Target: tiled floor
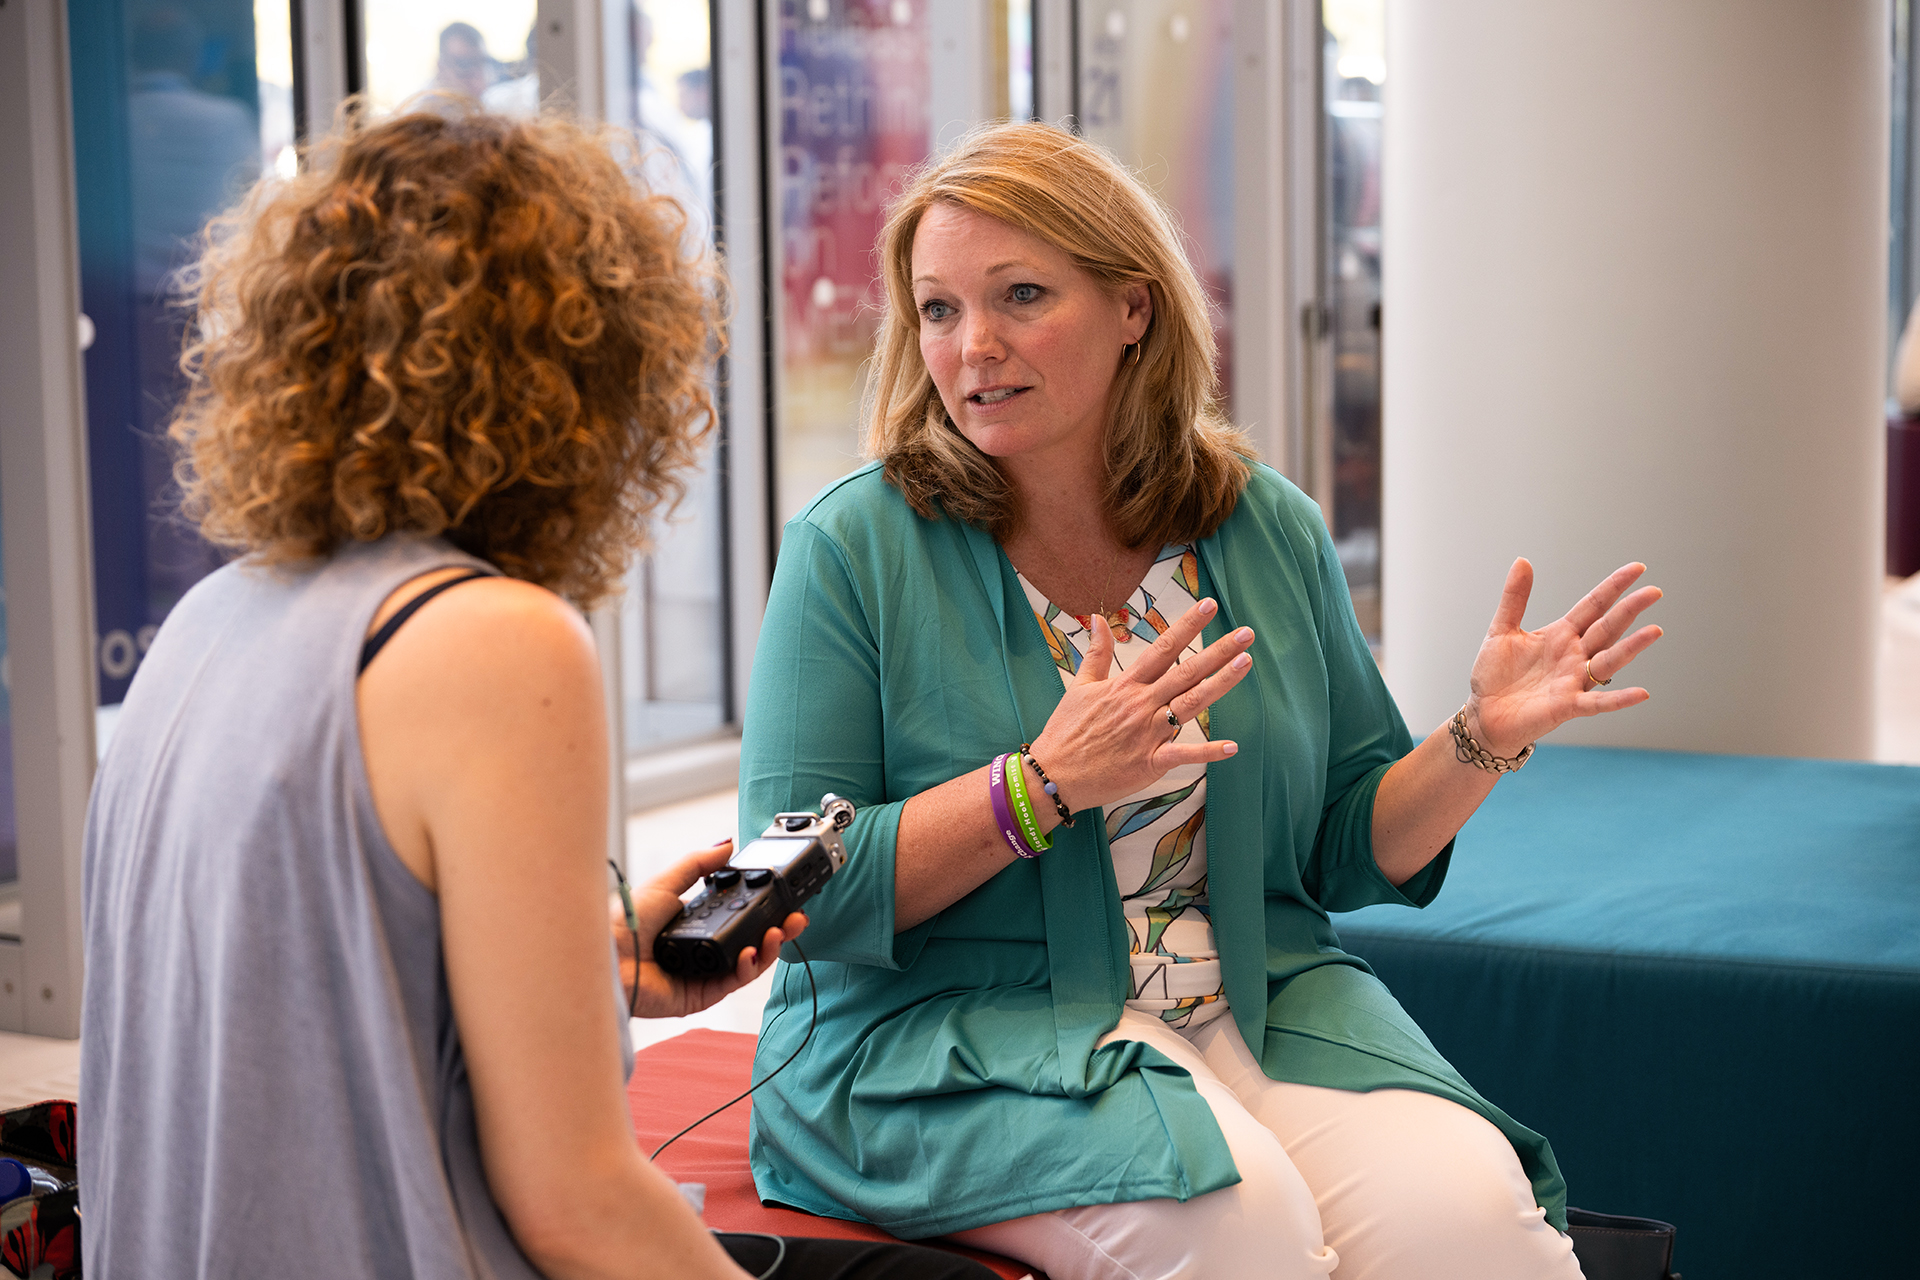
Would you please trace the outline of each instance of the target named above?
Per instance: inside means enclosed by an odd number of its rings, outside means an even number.
[[[0,1109],[25,1105],[51,1098],[77,1099],[79,1080],[79,1042],[0,1032]]]
[[[1920,576],[1887,585],[1881,653],[1881,713],[1877,730],[1876,759],[1889,763],[1920,764]],[[629,823],[629,871],[636,878],[656,874],[685,853],[735,832],[736,792],[729,790],[641,813]],[[0,1032],[0,1109],[53,1097],[78,1097],[78,1043]],[[633,1024],[635,1047],[642,1047],[695,1027],[756,1032],[771,981],[771,974],[701,1014],[685,1019],[639,1020]]]

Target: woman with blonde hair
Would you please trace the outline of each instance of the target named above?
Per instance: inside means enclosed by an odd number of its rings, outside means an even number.
[[[1424,906],[1441,888],[1455,831],[1535,741],[1566,720],[1638,704],[1645,690],[1602,688],[1659,634],[1632,623],[1658,596],[1628,564],[1543,631],[1521,630],[1532,569],[1515,561],[1458,716],[1416,744],[1401,720],[1364,642],[1320,511],[1250,451],[1214,405],[1213,348],[1202,293],[1164,210],[1110,155],[1055,128],[1020,123],[981,131],[915,178],[892,211],[879,247],[887,297],[868,423],[872,464],[826,489],[786,527],[749,700],[740,798],[743,830],[827,788],[856,800],[848,868],[814,901],[808,946],[820,988],[819,1030],[755,1112],[754,1167],[763,1197],[917,1237],[947,1235],[1027,1260],[1058,1280],[1111,1276],[1545,1277],[1578,1275],[1563,1225],[1565,1189],[1547,1143],[1480,1096],[1442,1059],[1361,961],[1341,951],[1328,914],[1382,901]],[[806,983],[785,966],[766,1014],[760,1062],[781,1062],[807,1032]]]
[[[741,955],[737,973],[683,985],[646,959],[628,976],[614,966],[605,891],[609,750],[596,652],[579,608],[607,596],[712,416],[706,380],[717,338],[715,273],[683,250],[685,215],[671,200],[636,189],[602,143],[572,124],[453,112],[409,115],[349,131],[288,182],[265,188],[218,233],[202,264],[192,391],[173,424],[188,502],[208,536],[241,556],[200,583],[171,611],[135,679],[97,778],[85,840],[81,1178],[88,1276],[747,1277],[637,1147],[626,1107],[627,1017],[690,1013],[756,976],[806,923],[797,912]],[[637,894],[638,931],[650,939],[679,908],[678,894],[729,856],[725,844],[688,858]],[[986,1275],[953,1256],[865,1248],[862,1275]],[[776,1274],[835,1276],[861,1246],[803,1242]]]

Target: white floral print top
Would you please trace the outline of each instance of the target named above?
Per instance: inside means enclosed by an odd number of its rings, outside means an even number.
[[[1155,1014],[1175,1029],[1194,1030],[1228,1010],[1208,906],[1204,810],[1206,785],[1204,764],[1177,767],[1144,789],[1105,808],[1111,858],[1130,935],[1132,982],[1128,1007]],[[1195,603],[1199,591],[1197,558],[1192,546],[1167,546],[1126,603],[1124,620],[1110,615],[1115,635],[1114,675],[1127,669],[1171,623]],[[1070,684],[1090,643],[1090,616],[1078,617],[1060,610],[1022,576],[1021,581],[1065,683]],[[1182,724],[1179,741],[1197,743],[1208,736],[1208,716]],[[1182,656],[1196,654],[1203,644],[1196,638]]]

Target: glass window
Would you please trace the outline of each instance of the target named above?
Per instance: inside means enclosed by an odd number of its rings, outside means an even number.
[[[214,0],[163,0],[157,3],[105,3],[69,6],[83,329],[92,335],[85,357],[100,700],[106,709],[118,704],[160,621],[188,588],[222,560],[179,515],[164,427],[184,386],[177,366],[184,333],[177,270],[193,258],[202,227],[267,169],[285,171],[292,163],[291,51],[288,6]],[[102,748],[112,721],[103,714]]]
[[[776,483],[776,523],[783,523],[827,483],[858,465],[862,367],[872,347],[882,303],[873,254],[889,198],[899,190],[909,170],[930,154],[928,0],[780,0],[773,178],[779,233]]]
[[[1887,349],[1890,387],[1893,381],[1894,361],[1898,343],[1907,326],[1920,288],[1920,211],[1920,129],[1916,129],[1916,105],[1920,103],[1920,79],[1916,78],[1915,42],[1920,40],[1920,26],[1916,26],[1911,0],[1896,0],[1892,10],[1890,202],[1890,232]]]
[[[1014,120],[1036,119],[1033,58],[1033,0],[1005,0],[1006,20],[1006,76],[1008,117]]]
[[[1325,47],[1324,234],[1322,295],[1327,305],[1332,374],[1332,531],[1361,626],[1377,644],[1380,635],[1381,487],[1381,168],[1384,0],[1324,0]]]
[[[1105,146],[1138,171],[1173,212],[1208,299],[1218,345],[1218,368],[1223,404],[1229,411],[1233,361],[1234,129],[1233,0],[1077,0],[1080,47],[1079,119],[1084,136]]]
[[[675,513],[654,523],[654,550],[633,567],[622,602],[621,653],[627,752],[636,755],[720,730],[730,718],[727,687],[726,572],[723,537],[725,509],[717,432],[703,451],[700,468],[687,477],[687,494]],[[641,0],[628,8],[628,45],[608,56],[608,115],[613,122],[634,130],[640,141],[638,165],[649,187],[674,195],[690,212],[689,236],[712,248],[715,150],[711,90],[711,15],[708,0]]]
[[[366,93],[373,114],[388,114],[420,93],[442,94],[476,101],[489,111],[525,117],[536,114],[539,107],[538,77],[534,68],[536,0],[408,0],[407,4],[366,2],[362,4]]]

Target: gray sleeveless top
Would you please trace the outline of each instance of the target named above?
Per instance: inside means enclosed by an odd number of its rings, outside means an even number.
[[[361,642],[378,605],[404,581],[438,567],[482,564],[438,541],[396,535],[295,569],[229,565],[197,584],[165,620],[132,685],[93,791],[84,852],[85,973],[79,1142],[85,1273],[93,1280],[154,1277],[535,1277],[489,1194],[479,1157],[471,1092],[445,981],[437,900],[399,861],[375,816],[358,736],[354,681]],[[624,1010],[615,1002],[623,1058],[632,1069]]]

